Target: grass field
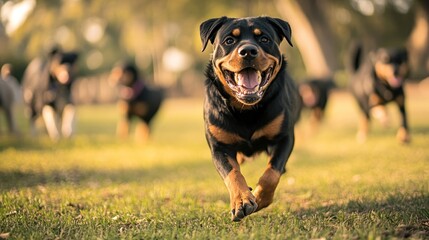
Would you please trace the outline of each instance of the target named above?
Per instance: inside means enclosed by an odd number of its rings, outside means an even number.
[[[151,141],[142,146],[132,140],[120,141],[114,137],[116,114],[115,106],[78,106],[77,134],[71,141],[64,140],[54,144],[44,135],[38,139],[28,137],[24,119],[19,119],[24,135],[20,138],[0,137],[0,239],[232,239],[385,239],[398,238],[429,239],[429,97],[427,92],[415,87],[407,87],[410,125],[412,130],[412,144],[400,145],[394,138],[398,122],[397,109],[390,105],[391,127],[382,129],[378,123],[372,123],[373,130],[366,144],[356,144],[355,135],[358,114],[355,104],[349,95],[343,92],[334,92],[325,121],[316,132],[310,132],[304,114],[297,130],[297,144],[276,192],[274,202],[270,207],[249,217],[238,223],[231,222],[229,214],[229,198],[227,190],[212,164],[208,147],[203,136],[202,99],[171,99],[166,102],[156,120]],[[241,167],[248,182],[253,188],[266,165],[266,156],[261,156]]]

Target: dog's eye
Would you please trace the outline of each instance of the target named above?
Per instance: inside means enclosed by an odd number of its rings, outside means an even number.
[[[263,36],[260,38],[260,42],[265,43],[269,43],[270,41],[268,37]]]
[[[235,42],[234,38],[230,37],[228,37],[224,40],[224,44],[229,45],[231,45],[235,43]]]

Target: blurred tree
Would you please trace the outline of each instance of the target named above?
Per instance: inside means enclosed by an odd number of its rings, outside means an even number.
[[[410,63],[415,76],[423,77],[428,77],[429,67],[429,1],[425,0],[418,0],[418,7],[416,7],[415,21],[413,29],[409,37],[407,44],[410,56]]]
[[[315,1],[305,0],[275,0],[280,15],[291,23],[293,36],[302,56],[307,75],[316,76],[322,76],[334,73],[343,72],[350,54],[349,50],[353,43],[359,42],[363,44],[368,51],[377,47],[396,47],[407,46],[410,52],[410,61],[413,69],[412,78],[421,79],[428,75],[429,36],[428,23],[428,9],[429,1],[423,0],[414,1],[410,0],[332,0],[328,1],[324,0]]]
[[[7,38],[4,26],[1,21],[0,24],[0,46],[7,46],[8,44],[8,38]],[[0,55],[5,55],[6,53],[6,48],[2,47],[0,47]]]
[[[297,1],[293,0],[286,1],[282,0],[277,0],[277,4],[280,14],[291,24],[292,30],[292,34],[296,40],[294,43],[298,46],[304,62],[308,76],[324,78],[332,76],[335,70],[337,70],[338,62],[335,50],[336,50],[335,38],[327,21],[325,15],[326,11],[325,8],[329,6],[328,1],[324,0],[312,1],[314,0],[301,0]]]
[[[186,81],[186,88],[196,89],[200,86],[192,83],[202,84],[202,73],[211,51],[200,53],[199,24],[206,19],[220,16],[243,17],[251,15],[267,15],[283,18],[291,23],[295,48],[283,47],[287,49],[287,57],[290,61],[289,68],[293,75],[298,79],[311,75],[334,75],[344,70],[344,64],[350,42],[360,40],[375,46],[384,46],[405,45],[407,38],[411,54],[418,56],[418,65],[425,66],[428,53],[415,46],[429,46],[421,36],[424,30],[415,30],[427,22],[427,0],[419,0],[419,6],[412,0],[277,0],[244,0],[234,1],[226,0],[210,1],[188,0],[76,0],[72,1],[40,0],[0,0],[0,9],[7,3],[15,4],[25,2],[36,4],[22,25],[12,33],[6,34],[4,27],[4,16],[1,16],[0,31],[0,62],[5,62],[13,58],[22,62],[14,64],[17,70],[32,58],[45,53],[50,46],[57,43],[67,50],[80,50],[80,67],[82,74],[90,74],[108,71],[118,60],[129,59],[135,60],[139,67],[158,82],[173,85],[177,82]],[[192,66],[181,72],[173,72],[165,68],[163,61],[165,51],[174,49],[191,56]]]

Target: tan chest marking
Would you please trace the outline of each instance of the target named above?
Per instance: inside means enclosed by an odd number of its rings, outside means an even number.
[[[209,131],[216,140],[225,144],[233,144],[238,143],[244,141],[244,139],[238,135],[234,133],[229,132],[221,128],[214,125],[210,125],[209,127]]]
[[[278,135],[281,129],[283,121],[284,121],[284,114],[283,112],[280,114],[269,123],[262,128],[254,132],[251,138],[253,140],[260,139],[258,138],[265,137],[271,139]]]

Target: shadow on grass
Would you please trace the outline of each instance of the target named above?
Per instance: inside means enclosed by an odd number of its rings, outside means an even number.
[[[45,185],[50,185],[63,184],[87,186],[88,183],[111,184],[140,183],[148,184],[155,182],[172,182],[180,180],[189,181],[197,181],[200,179],[206,179],[208,175],[214,175],[209,177],[211,178],[216,175],[215,171],[210,160],[200,162],[184,163],[177,164],[154,166],[146,168],[119,169],[105,170],[81,169],[77,167],[60,170],[55,170],[44,172],[22,171],[18,170],[8,171],[0,171],[0,189],[5,190],[15,189]]]
[[[364,232],[372,228],[379,230],[381,232],[376,234],[381,234],[383,238],[395,237],[402,238],[429,239],[429,196],[427,192],[416,192],[411,194],[395,193],[391,193],[384,201],[370,200],[354,200],[350,201],[346,204],[332,204],[332,205],[296,210],[292,214],[302,221],[309,219],[313,221],[322,222],[327,226],[342,226],[348,229],[353,229],[357,232]],[[337,229],[331,231],[337,231]]]
[[[6,138],[0,138],[0,152],[9,149],[24,150],[45,150],[51,148],[52,148],[52,143],[48,144],[47,144],[45,140],[41,138],[39,141],[36,141],[26,137],[18,136],[9,136]]]
[[[100,134],[96,135],[80,135],[73,138],[72,140],[68,139],[63,139],[57,142],[53,142],[49,137],[45,136],[38,137],[20,136],[9,136],[5,138],[0,138],[0,153],[8,149],[13,149],[21,151],[40,151],[64,149],[70,149],[78,147],[90,147],[94,148],[98,146],[102,146],[109,145],[118,144],[119,140],[112,135],[103,135]]]

